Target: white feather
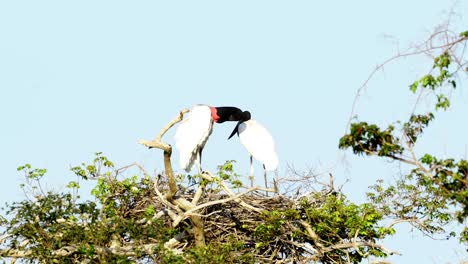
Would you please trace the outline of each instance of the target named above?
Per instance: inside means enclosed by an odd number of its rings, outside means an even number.
[[[179,161],[181,165],[179,166],[189,173],[194,163],[197,158],[197,154],[200,148],[203,148],[212,132],[213,125],[213,121],[211,117],[211,111],[208,105],[195,105],[191,110],[187,119],[181,122],[177,129],[174,137],[175,141],[175,145],[179,152],[180,157]]]
[[[272,171],[276,169],[278,165],[278,159],[277,155],[275,151],[275,145],[272,137],[268,130],[256,121],[251,119],[240,124],[238,129],[240,141],[251,155],[257,160],[264,164],[266,171]]]

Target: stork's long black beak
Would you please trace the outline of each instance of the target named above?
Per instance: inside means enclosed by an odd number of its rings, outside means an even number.
[[[228,138],[228,140],[236,134],[238,134],[238,129],[239,125],[244,121],[240,120],[236,125],[234,129]]]
[[[251,115],[249,111],[245,111],[241,113],[240,117],[235,117],[239,119],[236,120],[239,120],[231,134],[228,139],[228,140],[236,134],[240,133],[239,132],[238,129],[240,124],[251,119]]]

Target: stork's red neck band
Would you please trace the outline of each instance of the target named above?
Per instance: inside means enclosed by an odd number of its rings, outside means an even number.
[[[211,117],[213,118],[214,122],[218,122],[218,121],[220,118],[217,113],[217,109],[214,107],[210,107],[211,113]]]

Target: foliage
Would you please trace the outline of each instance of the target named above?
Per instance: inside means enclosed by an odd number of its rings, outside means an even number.
[[[350,134],[344,136],[340,139],[339,146],[341,148],[352,147],[354,154],[375,154],[379,156],[394,156],[402,153],[403,149],[398,143],[399,139],[392,134],[394,127],[390,126],[383,131],[375,124],[369,124],[365,122],[360,122],[351,124]]]
[[[160,175],[153,179],[144,171],[121,180],[116,179],[124,170],[114,168],[113,163],[100,153],[96,153],[96,158],[89,164],[84,163],[71,169],[82,180],[97,182],[91,193],[95,197],[94,201],[78,201],[71,191],[80,189],[80,185],[74,180],[69,185],[69,192],[55,192],[36,193],[33,199],[28,199],[8,205],[3,225],[9,237],[2,244],[2,248],[11,250],[0,250],[3,256],[16,249],[16,255],[31,263],[37,262],[76,263],[84,261],[122,263],[142,262],[161,263],[248,263],[286,259],[331,263],[345,261],[356,263],[370,256],[385,256],[391,252],[373,242],[394,233],[380,224],[383,215],[370,203],[359,205],[349,202],[343,194],[332,189],[325,189],[297,199],[282,196],[266,197],[254,193],[243,196],[243,200],[261,210],[257,214],[233,200],[208,206],[200,210],[200,214],[211,215],[204,221],[206,246],[196,246],[190,231],[191,221],[186,219],[176,226],[164,210],[170,210],[157,192],[168,188]],[[232,183],[234,187],[242,189],[231,160],[218,167],[218,175],[209,180],[205,180],[206,196],[200,198],[201,204],[228,198],[223,185],[224,181]],[[19,167],[27,176],[36,179],[43,177],[46,170],[34,169],[29,165]],[[185,187],[177,194],[184,197],[192,197],[195,191]],[[182,250],[171,245],[173,239],[185,245]]]
[[[438,233],[454,236],[453,232],[448,233],[443,227],[452,222],[464,223],[468,215],[468,162],[463,159],[457,161],[452,158],[442,159],[430,154],[425,154],[418,158],[413,148],[424,131],[434,119],[434,114],[430,112],[423,114],[412,114],[407,122],[394,122],[401,125],[399,130],[403,135],[403,139],[397,138],[394,124],[382,131],[379,126],[365,122],[351,123],[350,132],[340,139],[339,147],[343,149],[351,148],[355,154],[375,155],[393,159],[412,166],[408,173],[391,185],[385,186],[383,181],[378,181],[376,185],[372,186],[368,197],[379,209],[385,216],[409,223],[431,236]],[[446,110],[451,106],[447,93],[444,89],[448,86],[454,89],[457,85],[455,80],[456,72],[461,68],[453,64],[455,60],[459,63],[460,59],[450,49],[457,43],[461,43],[467,40],[465,32],[460,34],[461,38],[446,46],[449,47],[434,59],[433,69],[437,69],[438,75],[427,74],[410,85],[410,90],[414,93],[421,89],[428,89],[435,94],[434,110],[442,109]],[[464,242],[468,241],[467,228],[459,234],[460,241]]]
[[[7,215],[12,219],[5,224],[6,232],[11,236],[3,246],[29,251],[31,261],[36,260],[43,262],[75,263],[88,259],[100,262],[114,262],[125,263],[129,261],[129,257],[103,252],[103,248],[113,244],[120,244],[126,241],[132,241],[134,248],[138,250],[138,245],[147,243],[154,240],[161,241],[168,240],[171,234],[171,229],[163,228],[163,223],[157,219],[146,225],[139,224],[136,219],[147,218],[151,216],[147,211],[134,209],[149,206],[145,198],[151,188],[151,181],[146,178],[133,177],[120,181],[113,179],[98,178],[98,183],[92,192],[97,201],[89,201],[77,202],[71,193],[57,193],[49,192],[42,194],[36,194],[33,200],[25,200],[8,205]],[[98,170],[88,169],[92,167],[100,168],[101,162],[105,157],[98,153],[94,163],[87,166],[73,167],[72,171],[87,180],[92,174],[96,177],[101,174]],[[135,251],[131,251],[135,258],[147,258],[146,253]],[[29,170],[30,166],[26,165],[18,168],[20,170]],[[105,167],[112,167],[109,162],[105,161]],[[74,182],[72,188],[80,188]],[[109,175],[109,171],[103,175]],[[159,248],[156,243],[155,248]]]

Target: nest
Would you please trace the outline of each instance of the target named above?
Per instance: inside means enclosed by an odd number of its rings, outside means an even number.
[[[166,228],[175,228],[179,233],[164,245],[175,254],[182,254],[189,249],[200,246],[197,242],[196,233],[202,231],[205,245],[228,245],[234,242],[242,244],[241,249],[237,249],[236,254],[250,254],[258,260],[300,259],[306,256],[312,256],[317,252],[314,248],[314,239],[318,239],[308,224],[300,219],[293,220],[284,218],[284,214],[272,217],[273,211],[279,213],[300,209],[300,202],[304,197],[295,199],[278,194],[260,187],[246,188],[234,192],[226,183],[215,176],[206,173],[203,177],[215,183],[208,187],[199,185],[196,189],[188,189],[180,188],[172,200],[168,200],[164,194],[169,189],[166,177],[158,177],[155,183],[155,188],[146,190],[144,195],[147,199],[140,200],[134,211],[141,212],[150,205],[155,209],[156,214],[149,222],[156,220],[163,221]],[[304,240],[300,243],[291,238],[296,231],[308,237],[309,242]],[[316,206],[320,206],[323,202],[310,197],[306,199]],[[196,202],[197,193],[202,193]],[[184,201],[190,205],[185,205],[180,201]],[[201,222],[201,227],[197,221]]]

